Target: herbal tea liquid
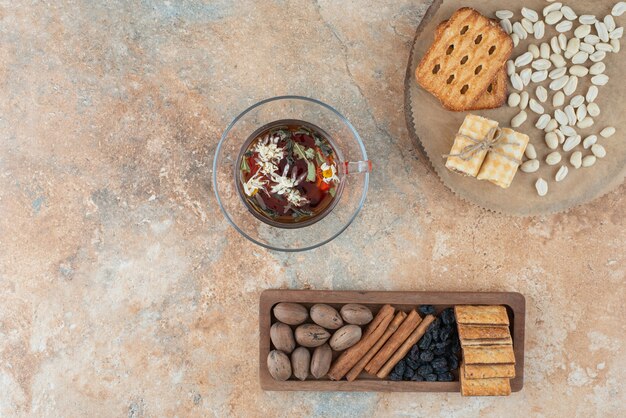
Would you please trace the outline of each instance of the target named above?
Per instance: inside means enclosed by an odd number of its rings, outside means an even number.
[[[275,226],[294,227],[310,225],[325,216],[335,204],[335,199],[340,193],[342,185],[338,176],[339,159],[330,139],[321,129],[309,123],[295,120],[285,120],[272,123],[255,132],[247,142],[240,156],[237,184],[240,194],[254,215],[260,219]]]

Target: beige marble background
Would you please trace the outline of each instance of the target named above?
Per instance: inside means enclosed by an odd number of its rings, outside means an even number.
[[[0,10],[0,417],[318,416],[447,416],[615,417],[624,414],[626,369],[624,292],[626,233],[624,186],[594,202],[564,214],[527,219],[500,217],[458,200],[429,172],[408,136],[403,111],[403,81],[413,33],[428,5],[418,0],[364,1],[208,1],[172,0],[28,2],[2,0]],[[436,290],[515,290],[527,297],[526,384],[524,390],[505,399],[464,399],[457,394],[265,393],[258,386],[257,309],[259,294],[265,288]],[[244,240],[221,218],[210,183],[212,157],[221,132],[236,113],[259,99],[281,94],[307,94],[336,106],[360,130],[375,166],[365,210],[343,236],[325,247],[300,255],[268,252]]]

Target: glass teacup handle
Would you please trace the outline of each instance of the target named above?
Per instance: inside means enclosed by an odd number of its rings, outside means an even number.
[[[367,160],[368,161],[346,162],[343,163],[343,173],[347,175],[351,174],[360,173],[368,173],[372,171],[372,165],[371,161]]]

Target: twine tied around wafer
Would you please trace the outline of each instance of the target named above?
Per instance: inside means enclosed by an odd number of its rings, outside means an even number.
[[[472,142],[457,153],[445,154],[443,156],[444,158],[451,157],[457,157],[465,161],[467,161],[471,159],[475,153],[484,150],[488,152],[492,152],[505,158],[518,165],[521,165],[522,161],[494,149],[495,144],[499,142],[502,137],[500,127],[494,127],[489,130],[484,138],[478,140],[467,135],[459,133],[455,134]],[[514,142],[505,143],[509,145],[519,146],[521,144]]]

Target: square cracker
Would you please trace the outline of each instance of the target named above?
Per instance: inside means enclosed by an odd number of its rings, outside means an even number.
[[[477,176],[478,180],[487,180],[503,188],[509,187],[514,178],[529,141],[528,135],[514,131],[508,128],[501,129],[501,138],[493,147],[486,157]]]
[[[465,364],[515,364],[515,357],[512,346],[508,345],[493,345],[489,346],[463,346],[463,356]]]
[[[464,7],[458,10],[451,16],[446,26],[433,43],[422,59],[416,70],[416,79],[421,86],[439,99],[443,106],[450,110],[460,111],[470,108],[487,89],[488,85],[495,79],[497,74],[504,66],[511,53],[513,46],[511,38],[493,21],[483,16],[473,9]]]
[[[501,339],[510,337],[510,331],[508,326],[504,325],[493,326],[489,325],[474,325],[458,324],[459,337],[462,339],[469,340],[492,339]]]
[[[502,106],[506,102],[508,92],[507,83],[508,80],[505,66],[503,65],[500,71],[496,75],[496,76],[489,84],[486,89],[473,104],[463,110],[467,111],[474,110],[480,110],[497,108]],[[435,31],[435,38],[440,37],[448,22],[448,20],[443,20],[437,27]]]
[[[515,378],[515,366],[511,364],[501,364],[479,365],[466,365],[464,367],[464,377],[468,379],[474,379],[495,378],[499,377],[504,378]]]
[[[456,135],[449,155],[445,164],[446,168],[465,175],[474,177],[478,174],[487,154],[487,149],[480,149],[467,158],[455,154],[462,153],[465,147],[475,144],[475,141],[479,141],[487,137],[494,130],[498,128],[498,122],[491,120],[472,114],[467,114]]]
[[[510,380],[507,378],[499,378],[469,379],[465,377],[465,364],[462,364],[460,374],[461,392],[462,396],[507,396],[511,394]]]
[[[454,307],[457,323],[462,324],[487,325],[509,325],[509,318],[505,307],[500,305],[457,305]]]

